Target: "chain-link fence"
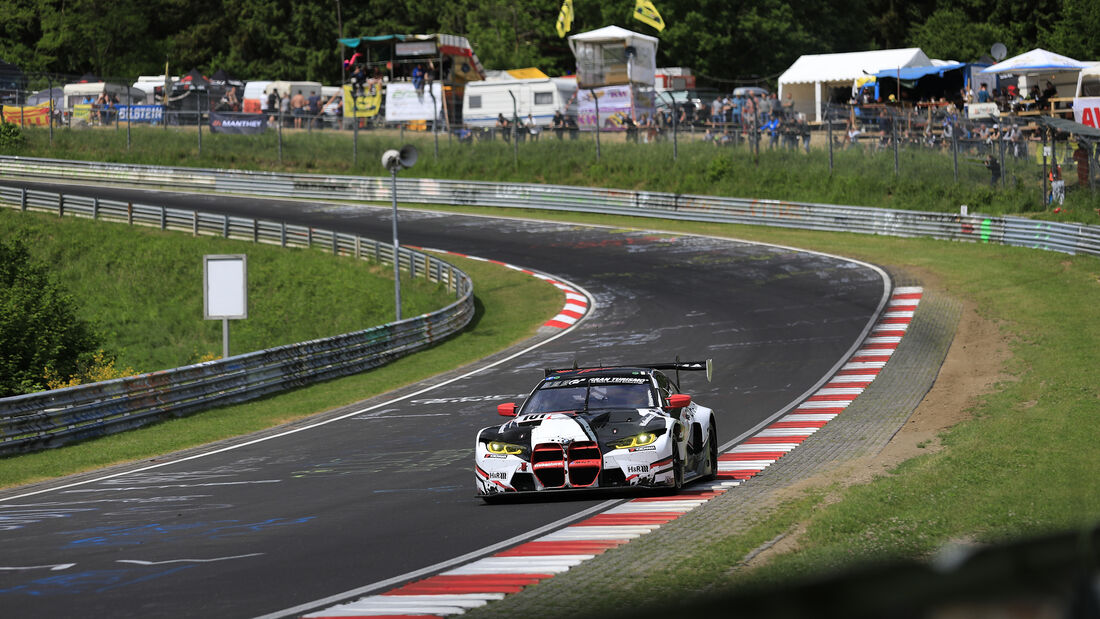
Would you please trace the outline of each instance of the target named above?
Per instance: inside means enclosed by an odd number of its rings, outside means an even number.
[[[1047,126],[1036,112],[1027,111],[997,117],[971,118],[952,104],[904,105],[825,105],[822,123],[808,123],[803,116],[760,104],[739,109],[715,111],[701,100],[660,95],[656,113],[635,118],[621,118],[596,130],[582,130],[567,115],[549,125],[529,125],[514,115],[489,128],[464,126],[454,111],[434,120],[387,122],[383,103],[369,110],[353,109],[346,114],[343,93],[302,97],[298,107],[288,105],[286,99],[260,95],[257,100],[247,100],[243,82],[197,79],[164,84],[154,78],[110,79],[40,74],[29,80],[27,90],[6,94],[3,118],[28,130],[49,130],[51,143],[56,129],[126,132],[126,149],[144,134],[135,127],[151,127],[178,133],[181,140],[193,140],[201,156],[204,136],[213,132],[275,136],[257,147],[271,149],[282,162],[285,134],[337,133],[351,137],[351,159],[359,165],[359,135],[391,136],[402,141],[414,135],[433,139],[436,158],[440,156],[440,143],[476,146],[493,142],[508,144],[517,165],[524,150],[544,141],[568,142],[600,159],[602,144],[617,143],[632,145],[671,144],[671,158],[678,158],[680,144],[697,149],[702,142],[734,157],[738,151],[759,158],[763,152],[801,151],[828,158],[830,172],[865,168],[868,157],[879,161],[879,169],[892,169],[895,177],[916,179],[940,176],[949,168],[956,183],[1000,189],[1027,187],[1043,205],[1063,201],[1067,188],[1094,190],[1100,185],[1099,154],[1095,137],[1057,131]],[[470,156],[465,150],[448,149],[444,156]]]

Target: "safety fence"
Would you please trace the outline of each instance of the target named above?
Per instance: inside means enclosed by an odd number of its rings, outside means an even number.
[[[402,270],[445,286],[458,300],[435,312],[347,334],[283,346],[184,367],[96,383],[0,399],[0,455],[31,451],[125,430],[219,406],[234,404],[309,384],[370,369],[429,346],[463,329],[475,315],[471,278],[453,265],[421,252],[401,248],[396,255]],[[279,222],[0,186],[0,207],[125,223],[283,246],[318,249],[340,255],[393,264],[394,254],[392,245],[350,234]]]
[[[1017,217],[946,213],[668,193],[551,185],[398,178],[397,200],[408,203],[526,208],[755,225],[1002,244],[1077,254],[1100,255],[1100,226],[1043,221]],[[0,157],[0,175],[44,180],[63,179],[91,182],[121,182],[153,188],[189,187],[208,192],[319,199],[385,202],[391,199],[391,178],[313,175],[149,166],[9,157]]]

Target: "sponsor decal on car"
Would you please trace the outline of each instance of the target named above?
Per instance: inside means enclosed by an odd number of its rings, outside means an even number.
[[[651,468],[647,465],[631,465],[627,467],[627,473],[639,473],[648,472]]]
[[[629,452],[652,451],[656,451],[656,447],[652,445],[649,446],[635,447],[628,449]]]

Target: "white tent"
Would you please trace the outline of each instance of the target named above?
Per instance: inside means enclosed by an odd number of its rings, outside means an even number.
[[[568,41],[577,63],[578,83],[584,87],[623,84],[639,84],[653,87],[655,82],[657,38],[612,25],[595,30],[570,36]]]
[[[779,77],[779,98],[785,101],[787,93],[791,93],[795,111],[803,113],[819,122],[823,119],[822,112],[822,103],[828,99],[827,94],[823,94],[823,89],[842,87],[850,90],[855,80],[873,75],[884,70],[933,65],[932,60],[919,48],[898,49],[812,55],[802,55]]]
[[[989,74],[1000,73],[1011,73],[1015,74],[1030,73],[1040,73],[1069,70],[1076,71],[1088,66],[1088,63],[1079,61],[1072,58],[1038,48],[1002,61],[986,68],[980,72]]]

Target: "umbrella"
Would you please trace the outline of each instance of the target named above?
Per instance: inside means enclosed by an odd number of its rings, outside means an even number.
[[[1089,64],[1042,49],[1037,48],[1023,54],[1007,59],[982,70],[982,74],[1003,73],[1033,73],[1051,71],[1080,70]]]

